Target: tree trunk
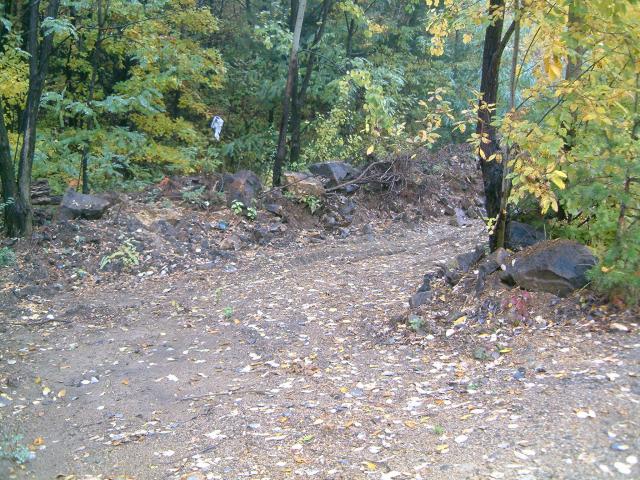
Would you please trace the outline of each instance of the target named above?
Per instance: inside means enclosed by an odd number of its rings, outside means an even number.
[[[31,180],[33,161],[35,150],[37,118],[49,60],[53,44],[53,33],[45,35],[42,42],[38,43],[38,34],[40,30],[39,11],[39,2],[30,2],[28,9],[27,50],[29,57],[29,85],[27,95],[27,100],[21,124],[23,142],[19,158],[17,184],[13,195],[14,202],[9,211],[9,215],[5,218],[7,231],[14,235],[27,236],[31,234],[32,228],[33,213],[31,203]],[[9,182],[16,182],[15,177],[11,176],[13,168],[6,168],[6,160],[3,158],[1,172],[3,185]],[[46,11],[46,17],[56,18],[58,11],[60,0],[51,0]],[[6,149],[2,146],[3,152],[2,156],[6,155]]]
[[[103,40],[104,28],[109,7],[108,0],[103,10],[103,0],[97,0],[97,15],[98,31],[95,45],[92,53],[91,64],[92,69],[91,73],[87,103],[91,110],[93,107],[93,102],[98,71],[98,66],[101,50],[101,45]],[[82,193],[86,194],[90,193],[88,167],[88,161],[90,150],[90,142],[88,139],[83,149],[81,164],[82,180]],[[94,119],[92,115],[87,122],[87,129],[90,131],[94,129]]]
[[[503,168],[502,162],[496,161],[494,156],[498,151],[499,147],[497,142],[496,129],[491,123],[493,119],[493,111],[487,106],[496,106],[499,84],[499,71],[502,53],[515,27],[515,22],[511,26],[503,39],[502,36],[504,17],[504,0],[490,0],[489,12],[493,20],[486,29],[483,54],[481,84],[481,95],[478,114],[477,133],[485,137],[489,141],[480,143],[480,160],[483,178],[486,211],[489,218],[497,218],[500,211]],[[493,233],[490,238],[490,246],[493,251],[496,247],[496,237]]]
[[[16,203],[17,196],[17,187],[16,183],[15,172],[7,130],[4,121],[4,111],[1,97],[0,100],[0,178],[2,182],[2,202],[4,205],[4,222],[7,235],[11,237],[19,235],[21,230],[21,220],[23,216],[19,210],[21,206]]]
[[[285,90],[283,97],[282,114],[280,126],[278,145],[273,171],[273,183],[276,187],[280,185],[282,169],[286,154],[286,139],[288,127],[291,98],[294,81],[294,76],[297,71],[299,43],[306,5],[306,0],[299,0],[297,8],[297,14],[291,51],[289,64],[288,75]]]
[[[296,163],[299,161],[301,149],[301,131],[302,109],[304,105],[306,93],[310,84],[311,77],[317,60],[317,48],[323,36],[328,16],[333,5],[333,0],[324,0],[322,8],[322,16],[320,25],[316,31],[310,50],[309,58],[305,69],[305,73],[299,92],[297,88],[298,78],[298,72],[296,72],[295,82],[293,91],[291,125],[291,142],[290,163]]]
[[[510,171],[509,165],[512,147],[514,146],[507,143],[504,154],[500,204],[500,209],[495,232],[496,242],[496,248],[504,248],[506,239],[506,226],[508,218],[508,201],[511,191],[512,183],[509,177]],[[519,0],[515,0],[514,12],[516,25],[514,38],[510,77],[509,115],[515,114],[515,106],[517,86],[517,68],[520,45],[520,17]]]

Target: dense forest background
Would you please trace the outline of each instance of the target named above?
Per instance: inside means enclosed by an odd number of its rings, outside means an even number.
[[[338,160],[359,164],[448,143],[469,142],[477,153],[484,178],[487,212],[493,247],[501,245],[505,221],[511,216],[534,212],[552,235],[575,238],[595,248],[602,263],[592,274],[597,286],[636,301],[640,284],[640,140],[640,8],[637,1],[442,0],[301,0],[279,1],[247,0],[79,0],[17,1],[0,2],[0,165],[5,226],[11,236],[31,233],[30,191],[31,179],[46,178],[58,193],[71,186],[85,192],[112,189],[137,189],[171,174],[208,173],[252,169],[270,183],[278,184],[280,169],[301,170],[312,162]],[[220,141],[215,140],[209,125],[215,115],[225,120]]]

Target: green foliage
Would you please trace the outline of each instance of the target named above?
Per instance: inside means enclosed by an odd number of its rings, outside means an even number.
[[[205,208],[209,206],[209,201],[205,200],[204,195],[205,187],[203,186],[193,190],[184,192],[182,194],[182,199],[186,202],[190,204],[194,205],[200,208]]]
[[[233,317],[234,313],[234,311],[233,307],[228,306],[224,308],[222,312],[225,319],[229,320]]]
[[[16,256],[14,251],[10,247],[6,246],[0,248],[0,268],[6,267],[15,264],[16,260]]]
[[[257,217],[257,209],[254,207],[250,207],[246,209],[246,213],[245,214],[247,218],[251,220],[255,220]]]
[[[607,293],[612,296],[620,297],[630,304],[640,304],[640,228],[629,229],[628,234],[612,243],[603,257],[600,267],[593,269],[588,273],[596,289]]]
[[[244,203],[238,200],[234,200],[231,205],[231,210],[237,215],[241,215],[244,211],[245,207]]]
[[[103,257],[100,262],[99,266],[100,270],[104,269],[107,265],[117,262],[127,269],[132,268],[139,265],[140,261],[140,257],[132,240],[133,239],[126,239],[120,247],[110,254]]]
[[[424,319],[421,317],[417,315],[411,314],[413,315],[410,315],[407,321],[409,328],[415,332],[419,332],[423,328],[424,324]]]
[[[316,213],[322,206],[322,200],[314,195],[310,195],[298,196],[292,192],[287,190],[283,193],[284,197],[293,202],[299,203],[306,206],[312,215]]]
[[[315,212],[319,210],[322,206],[322,201],[318,198],[312,195],[306,195],[301,199],[302,203],[304,203],[311,213],[311,214],[315,214]]]
[[[8,201],[4,202],[0,202],[0,228],[2,228],[3,224],[4,213],[5,207],[6,207],[13,204],[14,202],[13,198],[9,198]]]
[[[243,215],[250,220],[254,221],[257,217],[257,209],[254,207],[246,207],[243,202],[238,200],[234,200],[231,205],[231,209],[237,216]]]
[[[3,433],[0,439],[0,459],[13,461],[20,465],[22,465],[35,458],[35,454],[29,450],[27,446],[22,443],[23,439],[23,435],[10,435]]]

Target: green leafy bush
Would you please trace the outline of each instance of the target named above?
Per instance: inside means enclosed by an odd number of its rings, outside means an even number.
[[[14,251],[9,247],[2,247],[0,250],[0,268],[12,265],[16,262],[16,256]]]

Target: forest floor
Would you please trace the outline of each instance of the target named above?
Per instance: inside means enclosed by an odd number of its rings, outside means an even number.
[[[640,478],[640,343],[637,324],[627,318],[627,332],[609,328],[616,315],[585,316],[577,298],[561,320],[542,318],[553,304],[541,304],[534,324],[478,335],[458,329],[465,319],[449,316],[457,326],[443,335],[416,335],[399,319],[407,313],[407,300],[420,283],[423,274],[476,244],[483,227],[475,220],[464,228],[437,221],[368,235],[331,239],[299,249],[271,246],[237,252],[231,268],[173,272],[167,276],[127,277],[98,286],[81,284],[34,303],[27,296],[16,305],[2,325],[0,421],[4,435],[20,435],[36,456],[24,464],[0,459],[0,478],[267,479],[306,478],[329,479],[559,479]],[[495,344],[491,355],[474,354],[478,336]],[[28,306],[32,316],[18,315]]]

